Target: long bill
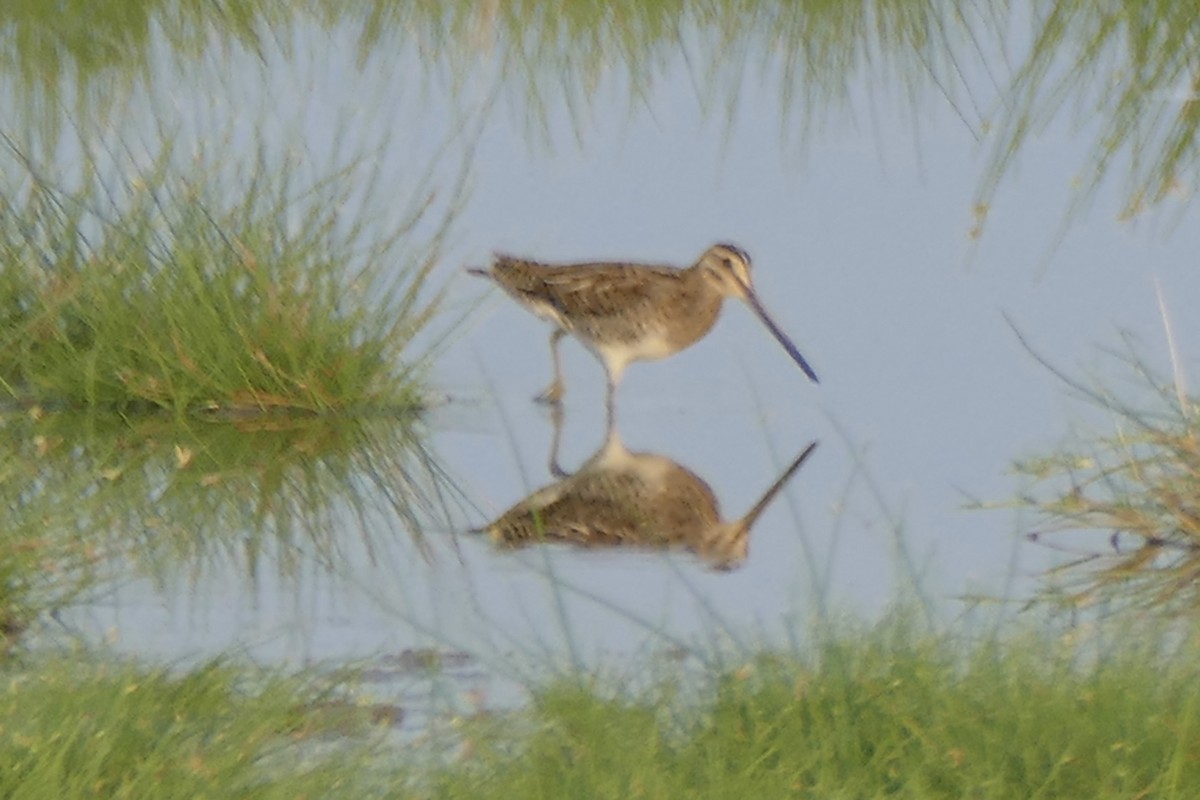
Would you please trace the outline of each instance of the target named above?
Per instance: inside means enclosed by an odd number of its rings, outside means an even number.
[[[762,496],[759,500],[738,522],[748,530],[770,503],[778,492],[783,488],[805,462],[817,446],[817,442],[813,441],[800,453],[767,491]]]
[[[748,304],[757,316],[807,376],[811,380],[815,383],[819,383],[817,376],[813,370],[792,342],[772,319],[753,291],[747,287],[745,293],[745,298]]]

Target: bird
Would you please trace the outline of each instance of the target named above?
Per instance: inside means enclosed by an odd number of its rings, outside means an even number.
[[[627,366],[634,361],[663,359],[694,345],[713,328],[726,298],[735,298],[745,302],[810,380],[819,383],[816,373],[766,310],[752,286],[750,256],[735,244],[717,243],[708,248],[692,266],[686,268],[630,262],[597,262],[550,264],[498,253],[489,268],[467,268],[470,274],[487,277],[525,308],[554,325],[550,338],[554,377],[549,386],[534,399],[551,404],[560,404],[564,391],[558,347],[560,340],[570,333],[601,361],[607,374],[606,406],[611,429],[615,391]]]
[[[750,530],[764,510],[815,450],[817,442],[810,443],[791,463],[745,515],[728,523],[722,520],[718,503],[709,485],[685,467],[661,454],[628,451],[614,429],[610,429],[601,448],[573,474],[559,470],[552,455],[551,470],[559,480],[530,494],[483,528],[474,529],[474,533],[487,535],[497,549],[518,549],[542,542],[570,543],[584,549],[626,548],[645,551],[676,549],[688,550],[717,571],[730,571],[742,565],[748,555]]]

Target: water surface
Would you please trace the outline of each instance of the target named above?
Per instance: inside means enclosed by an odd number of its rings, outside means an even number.
[[[346,213],[394,215],[427,198],[458,209],[437,270],[448,285],[446,322],[466,314],[436,361],[432,384],[449,401],[430,417],[428,446],[466,499],[427,524],[432,559],[382,516],[351,520],[333,565],[299,545],[288,573],[231,559],[199,573],[186,561],[162,574],[125,576],[111,592],[68,615],[83,635],[152,658],[200,657],[232,649],[272,663],[338,662],[431,647],[493,655],[493,664],[606,662],[693,641],[786,642],[802,623],[841,610],[873,615],[916,584],[937,616],[957,615],[964,595],[1029,596],[1037,573],[1059,557],[1021,538],[1033,521],[1002,511],[965,510],[972,499],[1003,500],[1021,488],[1006,470],[1015,459],[1052,448],[1074,425],[1107,431],[1108,419],[1079,402],[1023,348],[1009,320],[1046,359],[1117,386],[1132,376],[1104,352],[1131,334],[1147,364],[1169,375],[1170,361],[1155,284],[1161,285],[1188,376],[1200,327],[1184,301],[1200,291],[1195,264],[1200,235],[1185,197],[1171,197],[1139,217],[1125,219],[1122,186],[1103,184],[1084,213],[1067,221],[1067,209],[1081,195],[1078,154],[1099,123],[1056,120],[1029,139],[991,201],[982,235],[977,197],[987,161],[991,115],[1002,115],[994,76],[967,62],[959,78],[974,91],[968,105],[930,93],[913,104],[858,74],[844,110],[792,103],[779,66],[698,82],[695,60],[668,48],[653,63],[653,81],[631,80],[617,58],[591,75],[591,95],[514,89],[503,39],[459,68],[394,32],[404,49],[363,48],[356,26],[312,24],[289,27],[286,41],[267,37],[181,54],[151,34],[147,58],[155,68],[123,98],[127,113],[88,123],[135,155],[164,129],[207,154],[265,148],[274,163],[287,154],[312,175],[344,156],[366,159],[390,200]],[[746,564],[734,572],[713,572],[692,556],[544,548],[501,554],[469,531],[551,480],[546,464],[553,429],[545,409],[529,401],[551,376],[546,325],[462,270],[502,251],[549,261],[620,259],[688,265],[716,241],[732,241],[752,254],[759,294],[823,379],[812,386],[747,309],[730,303],[707,339],[671,360],[631,366],[618,392],[618,427],[630,449],[660,453],[708,481],[728,517],[742,513],[807,441],[820,440],[820,449],[755,527]],[[603,371],[579,345],[567,341],[563,465],[574,470],[604,441]],[[711,31],[691,31],[683,39],[704,45]],[[750,36],[750,54],[770,45]]]

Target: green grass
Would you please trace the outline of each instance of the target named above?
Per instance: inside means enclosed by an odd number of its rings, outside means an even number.
[[[87,151],[82,178],[74,182],[48,175],[10,141],[10,154],[24,171],[17,179],[10,170],[0,197],[0,393],[27,404],[111,409],[128,413],[152,410],[227,415],[417,408],[423,404],[420,376],[425,360],[406,349],[434,312],[436,297],[426,285],[440,233],[419,246],[409,234],[426,212],[421,197],[410,216],[390,227],[357,213],[371,181],[354,166],[339,169],[308,184],[297,184],[290,165],[251,164],[211,170],[200,164],[181,169],[170,142],[164,144],[157,163],[139,172],[114,174],[114,159]]]
[[[838,634],[806,657],[759,655],[718,677],[712,696],[698,708],[678,702],[689,690],[667,677],[651,694],[631,699],[573,680],[541,689],[526,716],[485,723],[469,730],[468,758],[429,777],[430,796],[551,798],[808,797],[833,798],[1189,798],[1200,781],[1200,687],[1195,680],[1196,644],[1166,654],[1148,637],[1130,635],[1124,644],[1107,646],[1103,659],[1083,659],[1079,645],[1043,634],[982,643],[919,636],[892,622],[872,632]]]
[[[251,681],[236,669],[213,663],[181,676],[122,665],[96,665],[79,658],[49,659],[23,668],[9,662],[3,670],[3,687],[0,691],[0,795],[7,797],[239,798],[307,798],[389,796],[398,790],[382,772],[365,769],[372,709],[325,703],[313,689],[293,680],[267,677]],[[336,750],[321,755],[320,743],[337,741]]]
[[[0,703],[0,795],[35,797],[364,797],[677,798],[681,797],[962,798],[1191,798],[1200,782],[1200,690],[1194,672],[1200,641],[1179,635],[1168,648],[1163,631],[1127,626],[1102,637],[1055,636],[1043,625],[999,639],[920,634],[894,617],[867,632],[844,626],[802,655],[759,652],[713,676],[702,688],[690,678],[664,675],[637,696],[600,678],[577,675],[534,689],[531,705],[522,711],[458,721],[459,743],[455,750],[397,747],[374,738],[375,725],[394,722],[396,709],[342,702],[298,679],[258,677],[215,662],[181,675],[71,656],[29,664],[6,660]]]

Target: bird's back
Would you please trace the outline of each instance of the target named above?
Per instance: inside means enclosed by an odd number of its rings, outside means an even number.
[[[695,271],[659,265],[600,262],[548,264],[499,254],[487,274],[512,297],[538,315],[590,341],[608,343],[637,341],[651,334],[664,334],[667,328],[697,328],[695,334],[686,336],[688,344],[709,328],[716,318],[722,298],[707,291],[703,281]]]

